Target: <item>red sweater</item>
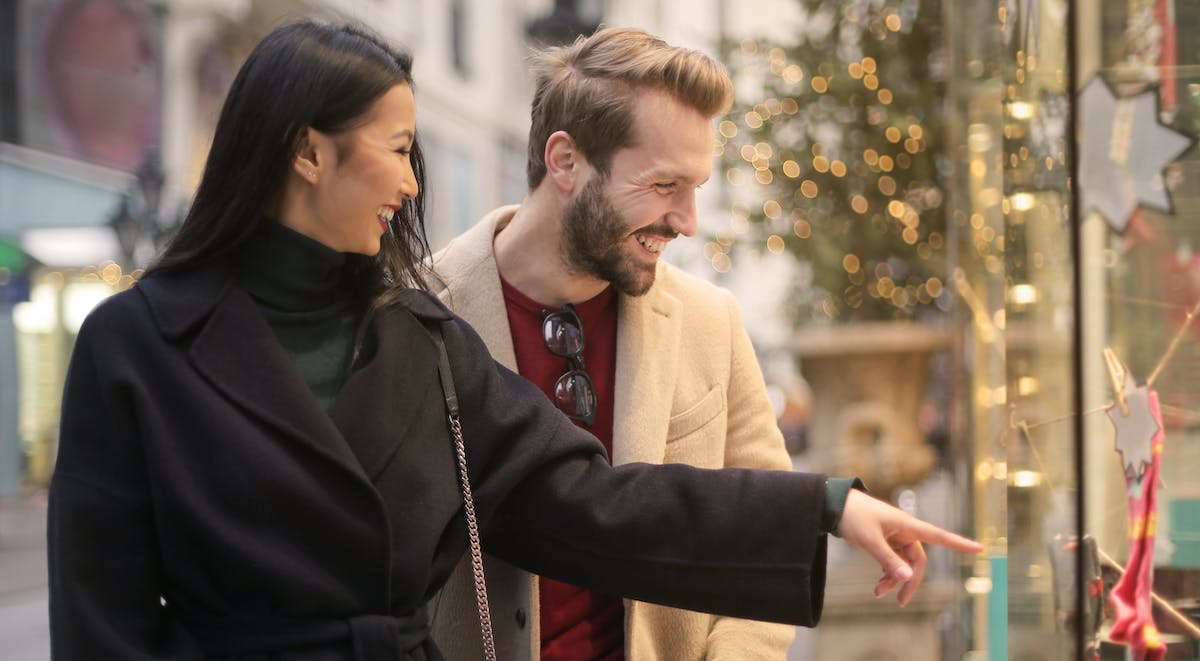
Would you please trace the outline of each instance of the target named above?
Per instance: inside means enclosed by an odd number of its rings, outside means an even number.
[[[623,603],[619,597],[599,593],[542,577],[539,582],[541,657],[542,661],[620,661],[624,659]],[[595,297],[574,307],[583,325],[585,344],[583,358],[586,372],[594,383],[597,400],[597,410],[594,425],[585,428],[601,441],[611,461],[612,451],[614,386],[616,358],[617,299],[611,287]],[[558,378],[568,370],[567,359],[551,354],[541,338],[542,310],[558,310],[534,301],[501,279],[502,286],[519,373],[537,386],[549,397]]]

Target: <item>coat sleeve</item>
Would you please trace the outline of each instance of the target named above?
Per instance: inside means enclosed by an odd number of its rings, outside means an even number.
[[[462,409],[469,465],[486,551],[522,568],[552,578],[646,602],[729,616],[811,626],[819,619],[824,589],[826,539],[818,529],[824,494],[824,475],[735,468],[708,470],[678,464],[609,466],[599,441],[574,425],[528,382],[491,361],[482,342],[464,322],[452,321],[443,326]]]
[[[123,362],[118,319],[111,306],[102,306],[82,327],[69,366],[64,393],[58,457],[49,492],[48,540],[51,652],[54,660],[99,659],[201,659],[200,653],[184,635],[168,623],[161,597],[158,550],[147,483],[147,474],[126,386],[107,376],[105,367]]]

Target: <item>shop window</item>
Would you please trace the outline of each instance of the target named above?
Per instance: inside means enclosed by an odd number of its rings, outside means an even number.
[[[967,419],[974,450],[977,533],[989,543],[989,560],[977,567],[980,618],[974,647],[982,658],[1124,659],[1128,647],[1161,645],[1167,658],[1197,659],[1196,597],[1200,594],[1200,493],[1193,486],[1200,464],[1200,301],[1200,225],[1200,158],[1195,150],[1199,14],[1196,3],[1151,0],[1087,3],[1047,0],[952,13],[953,102],[960,130],[952,212],[957,240],[955,284],[964,306],[964,377],[970,396]],[[1002,583],[1004,599],[993,599]]]

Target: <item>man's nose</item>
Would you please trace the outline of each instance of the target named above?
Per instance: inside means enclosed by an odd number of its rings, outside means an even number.
[[[669,215],[668,223],[672,230],[682,235],[689,237],[694,236],[698,228],[698,221],[695,192],[680,196],[679,202]]]

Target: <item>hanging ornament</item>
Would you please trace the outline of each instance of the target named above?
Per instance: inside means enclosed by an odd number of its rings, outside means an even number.
[[[1125,374],[1125,401],[1130,415],[1123,416],[1115,404],[1109,413],[1117,432],[1117,446],[1124,464],[1128,491],[1129,559],[1124,573],[1110,591],[1109,600],[1116,618],[1108,636],[1113,642],[1128,644],[1134,661],[1159,661],[1164,658],[1166,647],[1154,622],[1152,611],[1153,561],[1157,514],[1157,492],[1163,442],[1160,405],[1157,392],[1145,386],[1133,387],[1133,378]]]
[[[1095,76],[1078,96],[1080,124],[1079,179],[1082,213],[1093,209],[1100,213],[1116,232],[1124,231],[1134,210],[1141,204],[1172,214],[1171,201],[1162,176],[1164,168],[1190,147],[1195,139],[1160,124],[1158,112],[1158,92],[1154,87],[1131,97],[1119,98],[1100,76]]]
[[[1109,408],[1107,413],[1116,431],[1116,450],[1121,455],[1123,471],[1132,491],[1140,489],[1142,481],[1148,468],[1152,462],[1152,442],[1160,428],[1151,412],[1148,387],[1138,386],[1131,375],[1126,371],[1122,385],[1124,410],[1120,403]]]
[[[1161,661],[1166,650],[1152,616],[1153,559],[1157,514],[1157,491],[1163,444],[1163,427],[1158,393],[1147,385],[1139,386],[1111,348],[1106,347],[1102,353],[1113,390],[1114,403],[1107,411],[1116,431],[1116,448],[1121,457],[1127,488],[1130,554],[1126,569],[1108,596],[1116,617],[1109,634],[1110,640],[1129,645],[1134,661]]]

